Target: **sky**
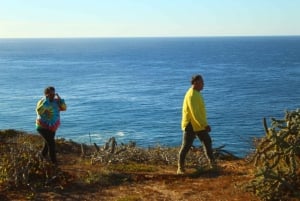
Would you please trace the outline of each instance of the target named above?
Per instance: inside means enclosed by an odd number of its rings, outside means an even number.
[[[55,38],[78,37],[171,37],[224,36],[253,36],[270,35],[274,36],[281,35],[300,35],[300,0],[0,0],[0,38]]]

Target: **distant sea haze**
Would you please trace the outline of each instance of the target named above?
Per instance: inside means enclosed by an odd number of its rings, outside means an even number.
[[[265,116],[270,124],[270,117],[282,119],[286,110],[294,110],[300,107],[300,37],[294,37],[226,37],[160,38],[114,38],[72,39],[0,39],[0,121],[1,129],[18,129],[35,133],[35,107],[37,102],[43,95],[43,91],[46,86],[53,85],[68,105],[68,110],[61,113],[62,124],[57,133],[57,137],[84,143],[97,143],[100,147],[111,137],[116,137],[117,143],[135,141],[138,146],[151,147],[159,145],[168,146],[180,146],[182,134],[180,126],[182,101],[186,91],[190,86],[190,79],[193,74],[202,74],[205,82],[203,93],[207,110],[208,121],[212,128],[211,134],[214,148],[225,144],[225,149],[243,157],[251,151],[253,138],[264,136],[262,120]],[[195,146],[200,146],[199,142],[195,140]]]

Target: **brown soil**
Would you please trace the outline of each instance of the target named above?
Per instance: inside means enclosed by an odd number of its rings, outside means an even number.
[[[22,191],[18,190],[7,190],[0,192],[0,200],[76,200],[80,201],[85,200],[91,201],[102,200],[147,200],[151,201],[156,200],[172,201],[176,200],[203,201],[215,200],[230,201],[239,200],[256,201],[260,200],[252,194],[243,190],[242,186],[251,179],[251,169],[244,160],[226,161],[220,161],[218,170],[203,170],[203,172],[192,168],[187,170],[187,175],[176,175],[176,167],[164,166],[157,167],[157,171],[153,172],[120,172],[116,174],[123,175],[124,182],[117,184],[109,185],[97,184],[88,184],[77,179],[83,177],[90,172],[98,172],[104,166],[98,165],[82,165],[81,157],[72,156],[68,154],[64,154],[59,156],[61,162],[60,166],[60,170],[69,175],[71,179],[65,185],[52,186],[51,188],[37,192],[32,198],[27,190]]]
[[[127,201],[136,201],[140,200],[151,201],[157,200],[166,201],[188,200],[189,201],[232,201],[236,200],[259,201],[260,199],[251,193],[244,190],[244,185],[253,178],[253,167],[243,159],[235,160],[218,160],[218,168],[214,169],[209,169],[205,166],[200,168],[189,166],[185,175],[176,175],[177,166],[171,165],[132,164],[138,169],[129,168],[128,164],[102,164],[99,162],[91,165],[91,157],[81,157],[81,153],[80,146],[75,147],[65,144],[58,144],[57,148],[59,164],[57,171],[49,170],[49,175],[56,175],[56,177],[48,181],[46,187],[37,187],[33,189],[27,188],[8,188],[4,186],[0,186],[0,201],[13,200],[67,200],[72,201],[76,200],[81,201],[85,200],[90,201],[108,200]]]

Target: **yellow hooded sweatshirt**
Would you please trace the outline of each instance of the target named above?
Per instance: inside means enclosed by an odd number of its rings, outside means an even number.
[[[199,131],[205,130],[206,126],[208,125],[206,117],[206,113],[205,104],[201,93],[191,87],[186,93],[185,97],[184,98],[182,110],[182,120],[181,125],[183,132],[188,125],[190,121],[191,122],[193,129],[194,132]]]

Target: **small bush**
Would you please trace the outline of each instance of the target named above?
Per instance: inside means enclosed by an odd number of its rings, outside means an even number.
[[[61,172],[50,163],[47,161],[41,159],[38,154],[42,143],[41,139],[33,135],[25,134],[24,132],[13,130],[0,130],[0,150],[1,154],[0,163],[0,185],[9,188],[28,189],[34,192],[38,189],[43,188],[48,185],[54,178],[62,183],[66,179],[66,175]]]

